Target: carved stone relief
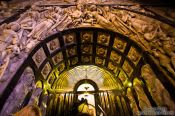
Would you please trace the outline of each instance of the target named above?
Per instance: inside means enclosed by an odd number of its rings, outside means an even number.
[[[118,76],[118,77],[123,84],[124,86],[124,84],[128,79],[126,73],[124,71],[120,70],[120,72]]]
[[[133,70],[129,63],[126,61],[125,61],[122,67],[124,71],[129,75],[127,76],[130,76]]]
[[[93,39],[93,33],[91,32],[81,32],[81,42],[84,43],[91,43]]]
[[[130,102],[129,103],[133,113],[133,115],[138,115],[138,113],[139,111],[135,100],[131,90],[129,87],[127,90],[127,96]]]
[[[99,44],[108,45],[109,44],[110,36],[108,34],[102,33],[98,33],[97,43]]]
[[[30,11],[26,11],[16,22],[11,23],[6,26],[0,27],[3,34],[0,34],[0,38],[1,36],[5,42],[0,42],[0,46],[4,52],[0,56],[0,78],[5,74],[4,72],[9,64],[10,61],[12,61],[11,57],[21,53],[22,49],[26,49],[27,53],[39,42],[38,40],[42,39],[46,35],[50,35],[55,32],[68,28],[76,27],[80,24],[87,23],[91,26],[101,27],[115,31],[125,35],[129,37],[139,44],[153,56],[159,63],[159,65],[163,67],[175,77],[175,54],[175,50],[173,49],[175,45],[175,39],[174,28],[170,27],[150,18],[146,18],[140,15],[126,11],[120,10],[112,10],[109,6],[105,7],[101,8],[95,5],[89,9],[85,6],[79,6],[75,7],[72,11],[68,8],[64,8],[54,7],[55,11],[51,11],[47,9],[43,9],[46,11],[39,12],[34,9],[30,9]],[[43,49],[41,49],[32,57],[38,67],[39,67],[46,58],[46,56]],[[118,50],[124,52],[127,42],[120,38],[116,37],[114,41],[113,48]],[[138,52],[131,48],[128,54],[128,58],[136,65],[140,58]],[[92,42],[93,38],[93,34],[90,32],[84,32],[80,33],[81,39],[81,43],[85,43]],[[102,33],[98,33],[97,44],[108,45],[110,37]],[[76,43],[75,34],[71,33],[63,36],[65,45]],[[140,85],[136,85],[135,89],[138,95],[140,100],[140,105],[142,109],[144,105],[145,106],[149,106],[149,103],[142,103],[145,97],[142,98],[142,90],[140,89]],[[59,48],[59,42],[54,40],[47,44],[48,48],[51,53]],[[107,53],[107,49],[103,47],[98,46],[96,50],[97,55],[105,57]],[[126,61],[122,67],[129,76],[132,72],[132,68]],[[56,64],[63,60],[62,52],[59,52],[59,54],[53,57],[54,64]],[[118,54],[112,51],[111,54],[110,59],[116,63],[120,62],[120,58],[118,58]],[[92,46],[90,47],[83,46],[81,50],[83,54],[87,53],[88,54],[92,53]],[[89,56],[82,56],[81,58],[82,62],[87,63],[91,63],[93,57]],[[76,48],[71,48],[66,51],[67,55],[70,56],[76,55]],[[99,65],[104,64],[104,60],[99,57],[95,57],[95,63]],[[66,64],[62,63],[57,67],[60,72],[64,70]],[[108,68],[114,71],[114,66],[111,61],[108,65]],[[43,70],[43,75],[47,75],[49,70],[47,66]],[[76,64],[78,59],[76,57],[75,60],[70,60],[70,65]],[[126,79],[125,77],[121,78],[123,83]],[[163,99],[162,101],[166,101],[164,97],[156,99]],[[160,88],[165,91],[161,85],[160,83]],[[160,100],[155,101],[161,104]],[[168,94],[165,92],[159,92],[161,93]],[[143,79],[146,74],[143,74]],[[155,82],[159,84],[158,80]],[[7,37],[8,34],[11,37]],[[83,10],[86,11],[88,12],[83,12]],[[102,9],[104,8],[104,12]]]
[[[136,65],[138,62],[141,56],[140,55],[137,50],[133,47],[132,46],[128,53],[128,58]]]
[[[95,64],[99,65],[103,65],[104,63],[104,59],[102,59],[98,57],[96,57],[95,60]]]
[[[34,84],[35,76],[34,78],[33,70],[29,67],[27,67],[24,71],[18,82],[18,83],[11,94],[10,95],[7,100],[7,101],[4,106],[0,115],[10,115],[15,112],[19,110],[22,104],[24,99],[28,92],[32,90],[33,89],[35,85]]]
[[[136,92],[139,102],[139,107],[140,107],[142,111],[146,110],[146,108],[151,108],[152,107],[149,100],[148,99],[145,93],[144,92],[143,87],[142,89],[142,85],[143,83],[141,81],[136,78],[135,78],[133,82],[134,86],[134,88]],[[150,113],[153,115],[156,113],[153,111]]]
[[[97,55],[105,57],[107,52],[106,48],[102,47],[97,47],[96,49],[96,53]]]
[[[87,26],[93,26],[100,27],[112,30],[118,32],[127,36],[132,39],[140,45],[146,50],[154,56],[159,61],[159,65],[166,68],[168,72],[172,73],[172,75],[175,75],[174,66],[175,68],[174,57],[174,49],[168,49],[170,48],[174,48],[174,40],[175,36],[174,32],[174,28],[168,25],[151,18],[144,16],[131,12],[123,10],[116,9],[117,6],[112,7],[108,6],[101,7],[94,5],[90,6],[82,5],[82,4],[75,7],[62,8],[55,6],[52,8],[45,7],[41,8],[39,6],[33,5],[31,10],[24,12],[26,13],[21,14],[20,18],[13,22],[5,25],[5,24],[0,27],[1,32],[3,37],[3,42],[6,38],[6,35],[10,34],[12,37],[8,37],[8,41],[5,41],[9,44],[5,47],[2,47],[6,53],[4,54],[20,54],[21,50],[26,49],[27,53],[39,42],[39,40],[46,36],[44,35],[51,35],[51,34],[67,28],[71,28],[76,27],[82,24],[90,24]],[[123,52],[126,46],[126,42],[116,36],[113,47]],[[81,32],[80,35],[82,43],[88,42],[92,42],[93,36],[93,32]],[[69,45],[76,42],[75,38],[75,34],[69,33],[64,36],[64,41],[65,45]],[[98,33],[98,38],[97,43],[101,44],[108,45],[109,39],[107,34],[107,42],[106,39],[106,35],[102,33]],[[2,58],[1,64],[4,66],[0,67],[5,70],[7,59]],[[49,50],[55,49],[54,41],[52,46],[48,46]],[[161,49],[161,53],[155,53],[153,52]],[[127,56],[132,60],[135,60],[131,56]],[[135,7],[143,10],[140,6]],[[13,39],[12,44],[8,43]],[[144,13],[149,12],[144,10],[144,12]],[[7,47],[11,49],[11,50],[5,48]],[[168,42],[164,42],[167,40],[168,38]],[[21,40],[23,42],[17,42]],[[2,72],[1,75],[5,75]],[[127,7],[130,8],[132,9],[132,7]],[[37,10],[41,9],[43,10]]]
[[[77,64],[78,62],[78,58],[76,57],[69,60],[69,65],[72,65],[70,66]]]
[[[166,107],[170,110],[174,111],[175,109],[175,104],[171,97],[170,96],[168,92],[163,85],[159,80],[155,74],[154,73],[150,66],[147,64],[148,65],[144,65],[141,69],[141,73],[142,77],[146,82],[148,89],[153,99],[156,103],[159,106]]]
[[[90,56],[82,56],[81,59],[83,63],[90,63],[92,61],[92,57]]]
[[[82,45],[81,48],[82,54],[92,54],[92,45]]]
[[[28,104],[29,105],[38,105],[39,101],[39,98],[42,91],[42,88],[36,88],[33,92]]]
[[[57,38],[53,40],[48,43],[47,44],[48,48],[50,52],[51,53],[60,48],[60,45],[58,39]]]
[[[41,72],[44,78],[45,79],[46,79],[48,75],[51,71],[52,70],[50,65],[48,61],[43,68]]]
[[[110,57],[110,59],[116,63],[119,63],[121,59],[121,56],[114,51],[112,51]]]
[[[63,35],[64,39],[65,45],[69,45],[75,43],[76,42],[75,38],[75,34],[73,33],[69,34],[68,34],[64,36]]]
[[[50,79],[47,79],[49,84],[52,85],[56,78],[54,75],[52,75],[48,78]]]
[[[77,47],[75,46],[73,47],[67,48],[66,52],[67,52],[68,57],[69,57],[73,56],[77,54]]]
[[[59,64],[57,69],[58,69],[59,72],[61,72],[65,69],[65,65],[66,64],[62,63],[60,64]]]
[[[40,66],[42,63],[46,58],[46,56],[43,49],[44,48],[40,48],[34,55],[33,57],[32,57],[35,62],[38,68],[39,66],[40,68]]]
[[[108,68],[115,73],[117,68],[117,67],[114,63],[110,62],[108,64]]]
[[[114,48],[120,50],[122,52],[124,52],[126,46],[126,42],[124,40],[117,38],[115,38],[113,46]]]
[[[60,53],[56,53],[58,54],[56,55],[52,58],[55,66],[57,64],[64,59],[63,58],[62,52],[58,52]]]

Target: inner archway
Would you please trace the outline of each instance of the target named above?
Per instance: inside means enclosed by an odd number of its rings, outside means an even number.
[[[16,73],[14,77],[9,84],[6,89],[7,92],[3,93],[1,97],[2,98],[1,103],[2,111],[6,110],[7,102],[10,98],[10,95],[19,85],[18,80],[25,78],[34,78],[36,87],[27,93],[24,94],[22,100],[22,107],[29,103],[34,103],[38,104],[47,115],[67,115],[70,113],[65,111],[68,109],[71,110],[76,94],[73,90],[64,88],[71,83],[69,72],[75,73],[80,69],[82,79],[86,79],[94,71],[101,73],[100,78],[104,76],[106,80],[105,82],[107,86],[102,89],[98,85],[100,91],[95,94],[99,97],[95,102],[101,103],[98,114],[102,113],[105,114],[121,115],[119,114],[131,115],[135,112],[138,112],[143,109],[142,102],[141,98],[144,98],[148,104],[149,107],[153,107],[158,105],[152,94],[149,90],[149,86],[145,85],[148,80],[142,78],[150,72],[154,74],[154,72],[150,69],[156,67],[156,64],[150,62],[152,61],[148,54],[136,43],[127,37],[123,35],[109,30],[98,28],[91,27],[87,28],[78,28],[70,29],[60,32],[48,37],[36,46],[31,52],[28,57]],[[168,87],[174,87],[168,80],[161,81],[156,80],[157,82],[162,84],[167,87],[168,93],[174,90]],[[154,78],[161,78],[165,74],[155,72],[155,75],[160,76]],[[88,66],[93,69],[87,74],[86,73],[88,70]],[[86,70],[82,70],[83,64]],[[174,96],[173,92],[170,96]],[[74,86],[75,82],[71,85]],[[79,69],[76,67],[81,67]],[[146,67],[146,70],[143,69]],[[97,85],[99,84],[97,81]],[[112,108],[112,112],[110,111]]]

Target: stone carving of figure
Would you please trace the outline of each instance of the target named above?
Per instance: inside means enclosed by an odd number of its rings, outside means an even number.
[[[18,110],[20,110],[18,109],[22,106],[20,106],[22,103],[25,97],[30,90],[33,89],[34,80],[34,76],[33,72],[31,68],[27,67],[23,74],[22,75],[19,81],[18,82],[18,83],[11,94],[7,100],[7,101],[4,106],[0,115],[10,115]]]
[[[82,53],[85,54],[90,54],[91,50],[91,46],[82,46],[81,50],[82,48]]]
[[[84,33],[82,36],[81,40],[83,44],[84,43],[91,42],[92,40],[92,34],[90,33]]]
[[[68,17],[68,13],[65,12],[65,10],[59,7],[56,7],[55,9],[55,13],[52,14],[52,17],[56,20],[54,24],[48,31],[49,32],[55,30],[53,29],[57,29],[57,31],[63,30],[69,23],[70,22],[66,23],[70,17],[69,15]]]
[[[153,50],[153,55],[159,59],[159,64],[164,67],[171,73],[175,76],[175,72],[171,66],[171,62],[170,58],[163,53],[159,50],[155,50],[154,52]]]
[[[138,112],[139,112],[137,105],[135,101],[134,97],[130,88],[128,88],[127,91],[127,96],[130,102],[130,106],[132,110],[133,114],[133,115]]]
[[[160,81],[159,81],[149,65],[147,64],[148,65],[144,65],[141,69],[141,73],[142,77],[146,82],[148,89],[152,97],[158,106],[164,106],[168,107],[168,109],[175,111],[175,104],[171,98],[168,92],[164,87]]]
[[[20,53],[20,50],[18,46],[18,34],[14,31],[16,31],[20,28],[16,27],[16,25],[11,23],[9,25],[5,25],[2,27],[0,28],[4,28],[1,31],[0,36],[1,40],[0,41],[0,49],[1,47],[0,52],[0,78],[2,77],[5,71],[6,70],[9,63],[10,58],[14,56],[15,55]]]
[[[47,76],[48,72],[49,74],[50,68],[49,64],[46,64],[42,71],[43,74]]]
[[[104,56],[106,52],[104,48],[100,47],[97,49],[97,54],[103,56]]]
[[[42,37],[41,38],[42,34],[43,34],[47,32],[49,28],[50,30],[51,26],[55,23],[54,22],[51,17],[46,17],[46,20],[41,22],[37,25],[36,25],[28,36],[28,37],[32,37],[31,36],[36,39],[41,39]]]
[[[28,34],[28,37],[32,37],[38,39],[44,38],[42,37],[54,29],[57,25],[57,24],[59,21],[61,17],[60,14],[61,10],[62,9],[58,7],[54,9],[53,8],[45,11],[45,13],[44,11],[40,17],[43,17],[39,20],[41,21],[35,26],[34,27],[31,32],[32,33]],[[52,27],[53,26],[55,27]]]
[[[115,39],[114,43],[114,47],[122,51],[125,49],[126,48],[124,48],[126,43],[121,40],[119,40]]]
[[[171,62],[174,68],[175,68],[175,46],[173,41],[170,40],[174,38],[168,38],[167,36],[168,40],[165,40],[161,43],[163,43],[163,49],[167,55],[171,57]]]
[[[60,52],[59,54],[58,54],[53,58],[55,63],[59,63],[62,59],[63,61],[62,55]]]
[[[17,43],[18,39],[18,35],[14,30],[10,29],[4,29],[2,33],[2,35],[0,35],[1,40],[0,43],[0,49],[1,47],[0,52],[1,52],[5,50],[8,46],[12,44],[15,45]]]
[[[15,22],[19,23],[22,29],[32,30],[36,25],[38,20],[40,16],[39,12],[35,11],[30,11],[28,12],[27,12],[21,15],[20,18]]]
[[[78,4],[75,11],[73,11],[70,15],[72,18],[74,25],[75,26],[83,21],[83,18],[82,20],[84,13],[83,15],[84,6],[82,4]]]
[[[36,54],[35,59],[37,63],[41,63],[43,59],[43,57],[41,53],[39,52],[37,53]]]
[[[104,17],[100,15],[100,14],[97,10],[96,6],[94,5],[92,5],[96,8],[93,8],[92,12],[88,12],[97,20],[97,24],[98,24],[103,27],[114,31],[118,31],[117,30],[113,24],[108,20]]]
[[[65,38],[65,43],[68,44],[74,43],[75,39],[73,34],[68,34]]]
[[[144,92],[143,88],[142,87],[142,82],[136,78],[135,78],[133,82],[134,84],[134,88],[137,94],[138,99],[139,101],[139,105],[142,111],[143,110],[144,112],[145,108],[151,108],[152,107],[145,93]],[[152,116],[154,113],[155,112],[152,112]]]
[[[118,32],[125,34],[131,33],[129,32],[131,31],[126,28],[128,27],[117,15],[113,14],[110,10],[110,7],[108,6],[104,6],[104,17],[109,21],[115,26],[116,30],[118,30]]]
[[[132,50],[128,57],[132,60],[130,61],[137,62],[139,58],[139,55],[136,50]]]
[[[54,51],[52,50],[54,50],[58,47],[56,42],[55,41],[51,41],[50,44],[50,48],[49,46],[50,50]]]
[[[109,39],[110,38],[106,35],[104,34],[100,34],[102,35],[99,35],[99,37],[97,41],[98,43],[103,44],[107,44]]]
[[[120,57],[116,52],[112,51],[111,54],[111,59],[117,63],[119,62],[120,58]]]

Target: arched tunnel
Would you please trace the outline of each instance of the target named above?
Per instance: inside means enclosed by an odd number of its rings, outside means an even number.
[[[137,5],[101,4],[63,4],[42,4],[40,3],[35,6],[28,6],[17,14],[0,23],[0,112],[0,116],[7,116],[12,115],[30,105],[34,105],[39,108],[43,116],[74,116],[75,110],[83,113],[84,109],[80,107],[82,100],[86,101],[88,105],[88,113],[92,116],[125,116],[148,115],[175,115],[175,109],[175,57],[175,32],[175,22],[141,7]],[[8,39],[15,37],[16,32],[21,38],[18,43]],[[14,31],[11,35],[9,30]],[[50,13],[52,17],[46,16]],[[53,19],[58,17],[58,20]],[[8,57],[5,57],[6,53]]]
[[[134,113],[138,113],[145,107],[156,107],[159,105],[154,94],[150,93],[150,89],[147,85],[152,81],[157,81],[156,85],[151,89],[155,89],[157,95],[159,96],[158,89],[162,89],[166,97],[171,97],[174,98],[173,87],[167,80],[161,82],[157,80],[165,75],[161,71],[152,69],[158,69],[147,52],[140,47],[133,41],[127,37],[118,33],[104,29],[90,27],[88,28],[78,28],[65,30],[48,37],[37,45],[32,51],[19,69],[1,97],[1,103],[8,107],[12,104],[14,108],[18,103],[22,109],[26,104],[35,103],[41,107],[42,112],[47,116],[64,116],[70,115],[74,103],[82,97],[86,98],[87,100],[89,96],[92,107],[91,111],[97,115],[110,115],[114,116],[121,115],[133,115]],[[35,88],[20,90],[20,100],[18,100],[14,103],[6,102],[10,99],[9,94],[13,96],[14,90],[20,87],[20,80],[27,79],[27,86],[30,87],[34,78]],[[166,100],[165,106],[171,109],[173,104],[170,100]],[[163,89],[155,86],[163,86],[167,87],[168,91],[164,91]],[[7,109],[1,105],[2,112]],[[167,92],[171,93],[170,96]],[[81,90],[78,90],[79,86]],[[165,96],[163,95],[159,97]]]

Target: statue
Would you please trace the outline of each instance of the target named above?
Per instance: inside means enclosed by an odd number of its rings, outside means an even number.
[[[170,62],[171,64],[171,62],[170,58],[163,53],[161,53],[161,51],[157,49],[158,50],[153,50],[153,55],[159,59],[159,64],[164,67],[171,73],[174,75],[172,76],[175,76],[175,72],[171,66]]]
[[[28,34],[28,37],[33,37],[35,39],[39,39],[39,40],[43,38],[43,36],[47,35],[48,33],[52,33],[49,31],[51,31],[59,24],[57,24],[60,20],[61,16],[60,12],[62,12],[61,8],[57,7],[58,8],[46,10],[45,13],[44,11],[40,17],[41,20],[40,21],[32,30],[30,34]]]
[[[134,88],[137,94],[138,99],[139,101],[139,105],[142,111],[143,109],[143,111],[147,108],[151,108],[152,107],[149,101],[149,100],[144,92],[143,88],[142,87],[142,82],[136,78],[135,78],[133,82]],[[151,112],[153,116],[153,114],[156,112]]]
[[[129,87],[127,90],[127,96],[130,102],[130,106],[132,110],[133,114],[133,115],[138,113],[139,111],[139,110],[135,101],[134,97],[132,93],[132,91]]]
[[[171,57],[170,60],[171,58],[171,62],[174,68],[175,68],[175,46],[173,41],[170,41],[174,38],[170,38],[166,37],[169,39],[163,41],[163,43],[162,41],[163,47],[162,45],[163,49],[167,55]]]
[[[130,29],[129,31],[127,27],[129,27],[116,15],[110,11],[110,7],[109,6],[105,6],[103,7],[104,11],[104,16],[108,21],[112,21],[111,22],[115,27],[118,33],[119,32],[123,34],[128,35],[130,33]]]
[[[157,78],[150,66],[147,64],[148,65],[144,65],[141,69],[141,73],[142,77],[146,82],[148,89],[152,97],[158,106],[165,106],[169,109],[175,111],[175,104],[173,100],[171,98],[168,92],[164,87],[162,84]]]
[[[39,12],[34,11],[30,11],[28,12],[27,12],[21,15],[20,18],[15,22],[18,23],[21,27],[22,29],[31,30],[36,26],[38,19],[40,19],[40,15]]]

